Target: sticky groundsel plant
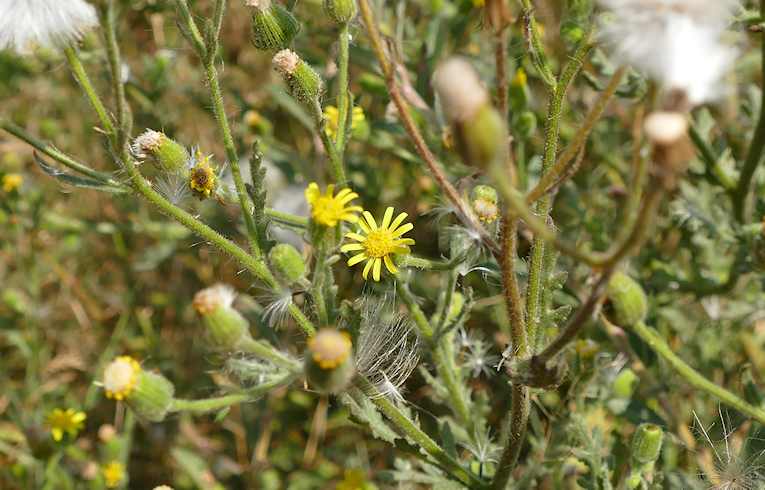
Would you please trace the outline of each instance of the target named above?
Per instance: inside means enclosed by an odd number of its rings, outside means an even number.
[[[275,0],[168,2],[167,8],[195,63],[223,152],[222,156],[159,125],[144,127],[146,104],[128,72],[135,61],[123,59],[122,15],[130,6],[113,0],[21,0],[0,6],[0,47],[26,55],[42,50],[62,55],[92,111],[91,145],[103,145],[109,162],[89,161],[89,152],[75,146],[59,149],[2,114],[0,129],[32,146],[38,167],[66,185],[111,193],[115,200],[139,199],[239,266],[255,289],[242,292],[213,280],[188,300],[196,314],[209,355],[192,366],[200,373],[215,367],[228,379],[222,394],[206,398],[188,397],[139,352],[117,353],[94,373],[96,388],[118,405],[119,431],[101,436],[99,467],[84,476],[96,488],[130,487],[131,445],[136,423],[162,424],[172,417],[216,411],[222,419],[233,408],[286,389],[320,393],[315,421],[320,424],[329,404],[342,407],[365,433],[390,445],[395,459],[367,474],[349,468],[336,488],[372,488],[393,482],[432,488],[690,488],[702,485],[691,466],[678,463],[676,440],[685,422],[668,401],[669,382],[695,400],[721,403],[752,424],[765,423],[756,375],[746,384],[711,375],[691,352],[704,346],[683,307],[710,301],[745,302],[735,315],[752,318],[763,305],[763,181],[757,172],[765,143],[765,122],[760,93],[740,102],[741,115],[710,111],[710,103],[746,91],[726,84],[738,58],[749,52],[743,30],[761,37],[764,12],[729,0],[658,0],[480,1],[386,2],[367,0],[280,3]],[[310,159],[293,171],[309,211],[301,215],[270,207],[267,157],[290,146],[266,136],[245,143],[237,126],[246,123],[267,134],[292,123],[250,112],[243,122],[235,119],[224,100],[227,10],[247,16],[249,49],[270,59],[281,103],[309,132]],[[77,438],[87,417],[79,408],[59,407],[45,418],[57,447],[55,461],[74,456],[63,448]],[[197,454],[178,448],[172,456],[196,484],[217,489]],[[25,193],[21,174],[2,172],[3,206],[11,213]],[[407,184],[426,175],[440,206],[406,202]],[[234,225],[224,229],[203,219],[202,207],[237,207]],[[252,294],[264,307],[255,329],[235,298]],[[404,160],[415,179],[389,173],[389,160]],[[321,30],[333,35],[331,50],[308,41]],[[366,112],[357,103],[373,99],[386,104],[384,111]],[[426,395],[406,392],[413,376],[421,378]],[[70,482],[54,469],[41,480]],[[285,240],[278,229],[289,229],[299,240]],[[738,336],[757,335],[751,328],[738,327]],[[758,482],[758,472],[746,470],[747,482]],[[354,82],[354,62],[366,71]],[[430,225],[424,217],[428,207],[436,208]],[[413,12],[433,20],[410,19]]]

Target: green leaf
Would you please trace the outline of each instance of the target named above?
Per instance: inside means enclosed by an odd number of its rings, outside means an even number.
[[[364,396],[353,397],[346,393],[341,396],[341,402],[348,406],[354,419],[359,423],[368,426],[374,436],[379,439],[392,444],[399,438],[398,434],[389,427],[372,402]]]
[[[123,193],[127,192],[127,188],[119,187],[91,178],[79,176],[67,173],[49,164],[36,152],[34,152],[34,158],[39,167],[47,174],[62,182],[76,187],[92,189],[112,193]]]

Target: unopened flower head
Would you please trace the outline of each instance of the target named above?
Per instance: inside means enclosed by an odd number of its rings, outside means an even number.
[[[275,54],[272,60],[273,66],[283,74],[292,75],[301,61],[300,57],[293,51],[288,49],[284,49]]]
[[[339,393],[348,386],[355,372],[355,367],[352,352],[352,342],[347,332],[342,332],[330,327],[319,330],[308,342],[308,348],[304,361],[304,369],[306,377],[312,387],[324,393]]]
[[[291,12],[278,3],[270,0],[246,0],[244,4],[252,9],[251,16],[251,39],[254,46],[259,49],[264,50],[280,49],[288,46],[300,30],[300,24]]]
[[[0,50],[9,49],[25,55],[37,47],[57,47],[70,44],[79,39],[85,31],[97,24],[97,17],[95,8],[84,0],[10,0],[0,2]]]
[[[162,132],[156,131],[152,129],[147,129],[134,139],[131,146],[131,150],[134,156],[141,161],[150,159],[160,167],[164,172],[175,173],[183,169],[189,158],[189,154],[187,150],[183,145],[168,137]]]
[[[139,363],[130,356],[119,356],[107,366],[104,372],[103,381],[106,397],[118,400],[122,400],[129,396],[136,386],[141,370]]]
[[[349,205],[353,200],[359,197],[359,195],[347,188],[341,189],[335,196],[334,192],[335,186],[331,183],[323,194],[316,183],[312,183],[306,188],[305,195],[306,199],[311,207],[311,216],[314,221],[322,226],[335,227],[342,221],[353,223],[358,221],[357,213],[362,211],[362,207]]]
[[[721,79],[731,66],[736,56],[736,50],[722,40],[723,34],[731,20],[732,10],[737,3],[733,0],[600,0],[601,4],[610,9],[613,14],[603,27],[606,38],[611,42],[618,57],[630,63],[663,85],[666,90],[680,92],[690,104],[698,104],[711,100],[721,92]]]
[[[448,60],[438,67],[433,77],[433,86],[440,98],[443,109],[448,120],[452,122],[463,122],[471,119],[488,101],[488,94],[475,70],[467,60],[459,57],[455,57]]]
[[[165,135],[161,132],[150,129],[146,129],[145,131],[134,139],[131,148],[131,149],[135,157],[143,159],[157,151]]]
[[[46,424],[49,428],[52,436],[55,441],[62,441],[64,434],[68,434],[72,438],[76,437],[79,432],[83,427],[87,415],[83,412],[72,409],[64,409],[56,408],[47,415],[46,420]]]
[[[290,92],[293,97],[303,104],[312,105],[318,103],[321,95],[324,89],[324,84],[319,74],[310,66],[301,59],[295,52],[288,49],[280,50],[273,58],[272,61],[273,66],[279,71],[288,87]]]
[[[358,221],[359,228],[364,233],[348,232],[345,237],[359,243],[349,243],[342,246],[341,251],[345,253],[352,252],[359,252],[348,260],[347,265],[351,267],[366,260],[366,264],[363,270],[363,278],[367,280],[370,270],[374,280],[379,281],[381,277],[381,267],[383,262],[391,274],[398,274],[398,269],[392,260],[395,256],[409,254],[409,245],[414,245],[415,240],[401,237],[415,227],[410,223],[403,223],[409,214],[402,212],[393,220],[394,207],[388,207],[379,226],[372,215],[367,211],[362,212],[364,219]]]

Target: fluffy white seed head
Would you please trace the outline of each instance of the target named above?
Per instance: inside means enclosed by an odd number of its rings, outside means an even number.
[[[271,0],[246,0],[244,5],[260,10],[265,10],[271,7]]]
[[[453,57],[439,66],[434,74],[432,84],[439,97],[447,119],[458,122],[469,120],[488,100],[488,94],[475,70],[469,62],[459,57]]]
[[[84,0],[2,0],[0,4],[0,49],[10,49],[22,54],[27,54],[37,47],[54,47],[69,44],[79,39],[85,31],[97,24],[97,17],[95,8]]]
[[[165,137],[163,133],[150,129],[146,129],[145,131],[134,139],[131,148],[131,149],[135,157],[141,159],[147,158],[149,154],[156,152],[164,137]]]
[[[661,145],[669,145],[681,139],[687,133],[688,123],[686,118],[683,114],[676,112],[657,111],[650,114],[646,117],[644,124],[644,128],[646,135],[653,143]]]
[[[401,388],[419,362],[419,340],[406,317],[388,312],[384,302],[376,304],[366,304],[362,314],[362,323],[357,345],[356,364],[357,371],[369,379],[376,387],[380,395],[402,401]]]
[[[272,60],[274,67],[281,72],[285,74],[290,75],[294,73],[300,61],[300,57],[293,51],[288,49],[284,49],[275,54]]]
[[[699,104],[713,99],[722,92],[722,79],[735,60],[736,50],[722,39],[731,19],[732,11],[737,2],[730,0],[600,0],[601,4],[611,10],[612,15],[606,18],[603,27],[605,38],[612,47],[616,55],[658,82],[667,90],[681,92],[691,104]]]
[[[227,308],[231,306],[236,296],[235,291],[230,286],[223,284],[218,284],[199,291],[195,294],[193,301],[193,305],[196,311],[201,315],[206,315],[221,307]]]

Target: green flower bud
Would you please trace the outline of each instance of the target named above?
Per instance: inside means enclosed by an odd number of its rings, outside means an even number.
[[[498,203],[498,195],[496,190],[490,186],[482,185],[478,185],[472,190],[471,197],[471,204],[475,213],[482,222],[489,224],[494,222],[498,216],[499,212]]]
[[[530,111],[523,111],[518,116],[515,122],[515,130],[519,137],[528,138],[536,132],[537,128],[537,119],[535,114]]]
[[[501,115],[490,103],[486,103],[477,111],[473,117],[458,125],[455,133],[458,148],[466,162],[476,165],[483,168],[506,156],[508,136],[507,127]]]
[[[314,388],[325,393],[338,393],[346,388],[354,375],[355,371],[351,340],[347,332],[340,332],[332,328],[324,328],[308,341],[308,348],[304,361],[304,370],[307,379]]]
[[[233,351],[238,349],[242,342],[250,338],[249,327],[249,322],[236,310],[232,306],[235,295],[230,287],[219,284],[199,291],[195,296],[193,302],[194,307],[201,317],[207,330],[208,338],[214,348],[223,351]]]
[[[132,144],[131,149],[135,157],[141,160],[151,159],[163,170],[169,172],[176,172],[184,168],[189,158],[189,154],[185,147],[168,137],[164,133],[148,129],[134,139]]]
[[[355,0],[324,0],[324,9],[328,16],[335,22],[339,24],[346,24],[355,17],[357,10]]]
[[[571,20],[562,21],[560,28],[560,33],[561,37],[569,46],[573,46],[579,43],[582,39],[584,37],[585,31],[578,21]]]
[[[621,272],[616,272],[610,280],[607,289],[607,296],[613,308],[613,319],[617,325],[628,327],[644,320],[646,316],[648,307],[645,293],[640,285],[627,275]]]
[[[303,277],[305,273],[305,263],[300,253],[296,248],[288,244],[284,243],[274,246],[269,252],[268,257],[270,262],[280,279],[287,285],[291,285]]]
[[[282,75],[289,88],[291,95],[302,103],[308,105],[317,102],[323,91],[323,82],[319,74],[299,57],[296,53],[288,49],[284,49],[276,54],[273,58],[272,62],[275,67]]]
[[[615,397],[625,399],[630,399],[632,396],[639,381],[638,376],[630,369],[628,368],[621,371],[614,380],[612,386],[612,391]]]
[[[663,429],[657,425],[648,423],[639,425],[634,435],[632,443],[631,456],[634,462],[641,465],[644,465],[655,462],[659,457],[663,441]]]
[[[275,50],[287,47],[300,30],[300,25],[296,18],[286,9],[278,3],[274,3],[270,0],[247,0],[246,4],[253,8],[251,41],[256,48],[263,50]]]
[[[141,369],[136,386],[132,393],[126,398],[128,406],[141,418],[153,422],[159,422],[163,420],[172,405],[174,392],[174,386],[168,379],[161,375]]]

